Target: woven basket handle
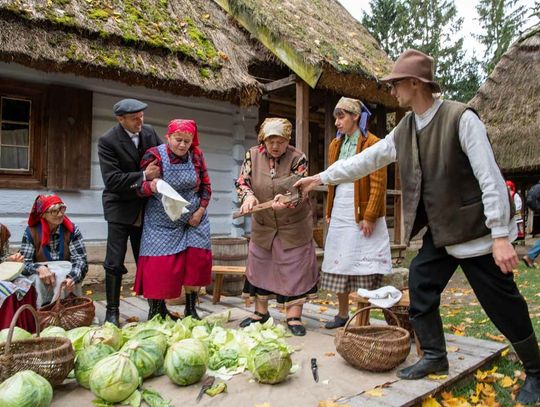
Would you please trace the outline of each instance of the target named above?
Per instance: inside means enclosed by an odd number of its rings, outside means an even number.
[[[383,312],[387,312],[396,322],[398,327],[401,327],[401,325],[398,318],[397,318],[393,312],[388,309],[376,306],[369,306],[362,308],[355,313],[347,322],[344,328],[345,332],[348,328],[349,324],[359,315],[363,312],[373,309],[379,309],[383,311]]]
[[[19,317],[22,312],[27,309],[31,312],[35,320],[36,332],[38,338],[40,334],[40,330],[39,317],[34,307],[28,304],[25,304],[17,310],[12,319],[9,329],[6,342],[5,351],[5,355],[9,354],[14,330]]]
[[[61,304],[61,298],[62,294],[66,287],[66,284],[65,279],[61,284],[61,285],[58,291],[53,300],[54,304],[53,308],[51,309],[55,311],[55,312],[59,312],[64,308]]]

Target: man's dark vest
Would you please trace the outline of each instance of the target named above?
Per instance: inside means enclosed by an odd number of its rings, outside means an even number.
[[[487,228],[482,199],[482,192],[472,169],[467,155],[462,151],[459,138],[459,122],[462,115],[469,107],[461,103],[449,101],[444,101],[429,124],[420,131],[416,131],[414,114],[410,113],[404,117],[395,129],[395,142],[402,186],[405,235],[406,243],[425,226],[429,226],[435,246],[439,248],[469,241],[487,235],[491,231]]]

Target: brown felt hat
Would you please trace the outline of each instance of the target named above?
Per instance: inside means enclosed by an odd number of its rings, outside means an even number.
[[[401,54],[395,62],[394,66],[390,75],[382,78],[381,80],[385,82],[390,82],[407,78],[414,78],[431,85],[434,92],[437,93],[441,93],[441,86],[433,80],[433,58],[417,50],[412,49],[408,49]]]

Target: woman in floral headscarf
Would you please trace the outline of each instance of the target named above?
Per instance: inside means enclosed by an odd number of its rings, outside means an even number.
[[[236,184],[237,192],[242,204],[240,211],[247,214],[258,203],[276,199],[271,209],[254,213],[253,218],[246,273],[247,279],[243,294],[256,296],[254,316],[248,318],[241,322],[240,326],[246,326],[254,322],[264,322],[269,319],[268,300],[270,295],[276,294],[278,304],[286,306],[287,315],[287,325],[293,334],[299,336],[305,335],[306,331],[301,322],[302,308],[307,298],[314,297],[317,291],[318,271],[313,241],[311,208],[309,200],[302,200],[292,205],[279,202],[280,195],[285,193],[283,179],[291,176],[304,177],[307,173],[307,160],[303,153],[289,144],[293,125],[288,120],[280,118],[268,118],[262,123],[259,135],[259,145],[251,148],[246,152],[245,159]]]
[[[212,260],[210,236],[210,225],[206,209],[211,196],[211,188],[204,158],[200,149],[196,122],[192,120],[175,119],[169,123],[166,137],[166,144],[150,148],[143,157],[141,166],[143,170],[153,161],[160,167],[161,177],[143,183],[140,194],[150,198],[145,209],[142,237],[135,284],[136,293],[148,299],[150,308],[148,318],[158,315],[174,317],[168,313],[164,300],[179,297],[183,285],[186,293],[186,306],[184,315],[200,319],[195,308],[199,287],[210,284]],[[189,212],[174,221],[166,213],[157,189],[159,178],[166,182],[189,203]]]
[[[87,255],[82,235],[77,226],[65,215],[66,207],[61,198],[54,195],[39,195],[34,202],[28,221],[28,225],[22,239],[20,252],[24,258],[24,275],[34,282],[38,296],[37,303],[38,307],[50,302],[60,287],[61,283],[64,283],[66,292],[72,292],[84,278],[88,270]]]

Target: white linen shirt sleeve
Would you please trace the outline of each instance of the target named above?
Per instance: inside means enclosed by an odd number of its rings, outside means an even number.
[[[482,192],[482,200],[484,207],[484,212],[486,219],[486,225],[491,231],[492,238],[509,236],[510,207],[507,188],[500,170],[496,162],[491,145],[487,136],[486,128],[478,116],[470,110],[466,110],[461,117],[459,127],[459,138],[462,149],[469,159],[473,172],[479,183],[480,188]]]
[[[319,174],[322,183],[332,185],[354,181],[370,174],[378,169],[390,164],[396,161],[396,152],[394,140],[394,129],[386,137],[358,154],[344,160],[338,160],[327,169]]]

